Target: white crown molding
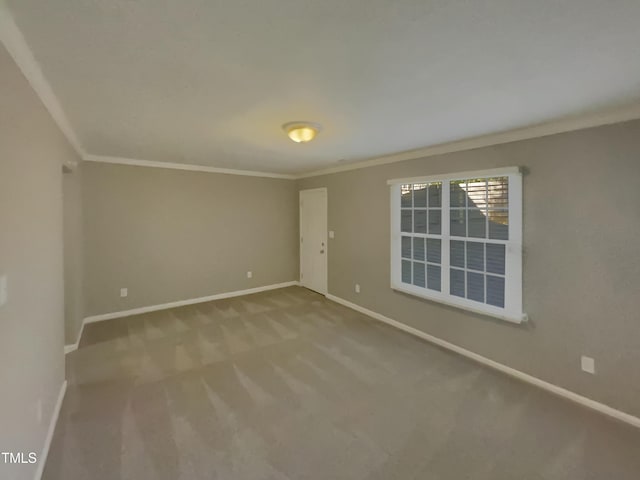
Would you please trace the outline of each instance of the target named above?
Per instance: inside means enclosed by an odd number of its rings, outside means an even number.
[[[640,103],[633,104],[592,113],[572,116],[527,127],[494,133],[363,160],[348,164],[295,174],[283,174],[203,166],[199,165],[164,162],[88,154],[84,150],[63,109],[15,21],[5,0],[0,0],[0,40],[16,63],[62,132],[81,158],[88,161],[161,168],[284,179],[300,179],[416,159],[443,154],[540,137],[632,120],[640,118]]]
[[[159,168],[165,168],[194,171],[286,179],[300,179],[348,171],[451,153],[541,137],[640,119],[640,102],[588,114],[568,117],[527,127],[489,134],[465,139],[363,160],[346,165],[321,169],[305,173],[293,174],[281,174],[268,172],[252,171],[213,167],[190,164],[175,163],[88,154],[83,155],[84,160],[88,161]]]
[[[48,111],[59,128],[80,157],[84,156],[84,151],[59,101],[45,77],[39,65],[4,0],[0,0],[0,40]]]
[[[165,162],[99,155],[85,154],[82,158],[87,161],[160,168],[164,168],[225,174],[287,179],[300,179],[329,174],[337,173],[421,158],[513,142],[595,127],[618,123],[636,119],[640,119],[640,102],[589,114],[568,117],[527,127],[494,133],[402,152],[364,160],[346,165],[321,169],[305,173],[293,174],[282,174],[267,172],[240,170],[188,164]]]
[[[632,104],[588,114],[568,117],[522,128],[489,134],[397,153],[360,161],[351,164],[317,170],[296,175],[296,179],[299,179],[348,171],[409,160],[413,160],[443,154],[456,152],[541,137],[638,119],[640,119],[640,103]]]
[[[295,179],[295,175],[266,172],[243,170],[188,164],[155,161],[118,157],[85,154],[83,157],[84,161],[136,166],[171,169],[213,173],[235,175],[259,177],[282,179]]]

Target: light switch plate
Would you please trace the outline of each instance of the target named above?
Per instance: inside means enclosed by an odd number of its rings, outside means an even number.
[[[329,231],[329,237],[330,239],[334,239],[335,236],[335,232],[333,231]]]
[[[123,297],[127,297],[128,295],[128,288],[121,288],[120,291],[120,296]]]

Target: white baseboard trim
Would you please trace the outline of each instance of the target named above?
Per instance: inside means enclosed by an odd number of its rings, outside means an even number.
[[[240,296],[257,293],[296,285],[299,282],[293,281],[269,285],[242,290],[221,293],[208,296],[172,302],[127,310],[104,314],[86,317],[83,322],[84,324],[125,317],[128,316],[151,312],[200,303]]]
[[[33,480],[41,480],[44,469],[53,437],[67,388],[67,380],[64,380],[61,386],[59,393],[50,421],[43,448],[38,458],[37,469]]]
[[[252,288],[248,289],[221,293],[208,296],[172,302],[110,313],[91,316],[84,318],[77,340],[74,344],[69,345],[65,345],[64,350],[66,354],[77,350],[84,328],[86,324],[108,320],[157,311],[183,306],[246,295],[277,289],[298,285],[299,281],[290,281],[281,283]]]
[[[84,319],[83,320],[80,330],[79,330],[76,341],[75,343],[67,345],[64,346],[64,353],[65,355],[74,351],[78,349],[79,345],[84,329],[86,323]]]
[[[463,348],[400,322],[331,294],[327,294],[326,298],[361,313],[439,346],[506,374],[510,376],[540,388],[608,416],[636,427],[640,429],[640,418],[624,412],[543,380],[510,367]]]

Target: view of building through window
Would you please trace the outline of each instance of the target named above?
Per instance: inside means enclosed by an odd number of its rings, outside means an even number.
[[[504,309],[507,289],[509,282],[521,284],[518,278],[509,279],[507,246],[510,242],[510,215],[520,215],[521,205],[510,205],[510,175],[468,178],[452,178],[430,181],[421,180],[414,183],[403,183],[399,185],[399,244],[393,255],[400,255],[398,283],[411,287],[413,293],[422,291],[427,297],[434,295],[438,298],[453,297],[499,309]],[[521,263],[521,254],[510,260]]]

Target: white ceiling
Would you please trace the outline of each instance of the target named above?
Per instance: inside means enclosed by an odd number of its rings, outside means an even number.
[[[94,0],[17,0],[8,2],[16,21],[86,151],[92,154],[240,169],[293,173],[333,166],[340,160],[353,161],[519,127],[640,99],[640,0]],[[322,123],[324,130],[312,144],[293,144],[282,131],[281,124],[298,119]]]

